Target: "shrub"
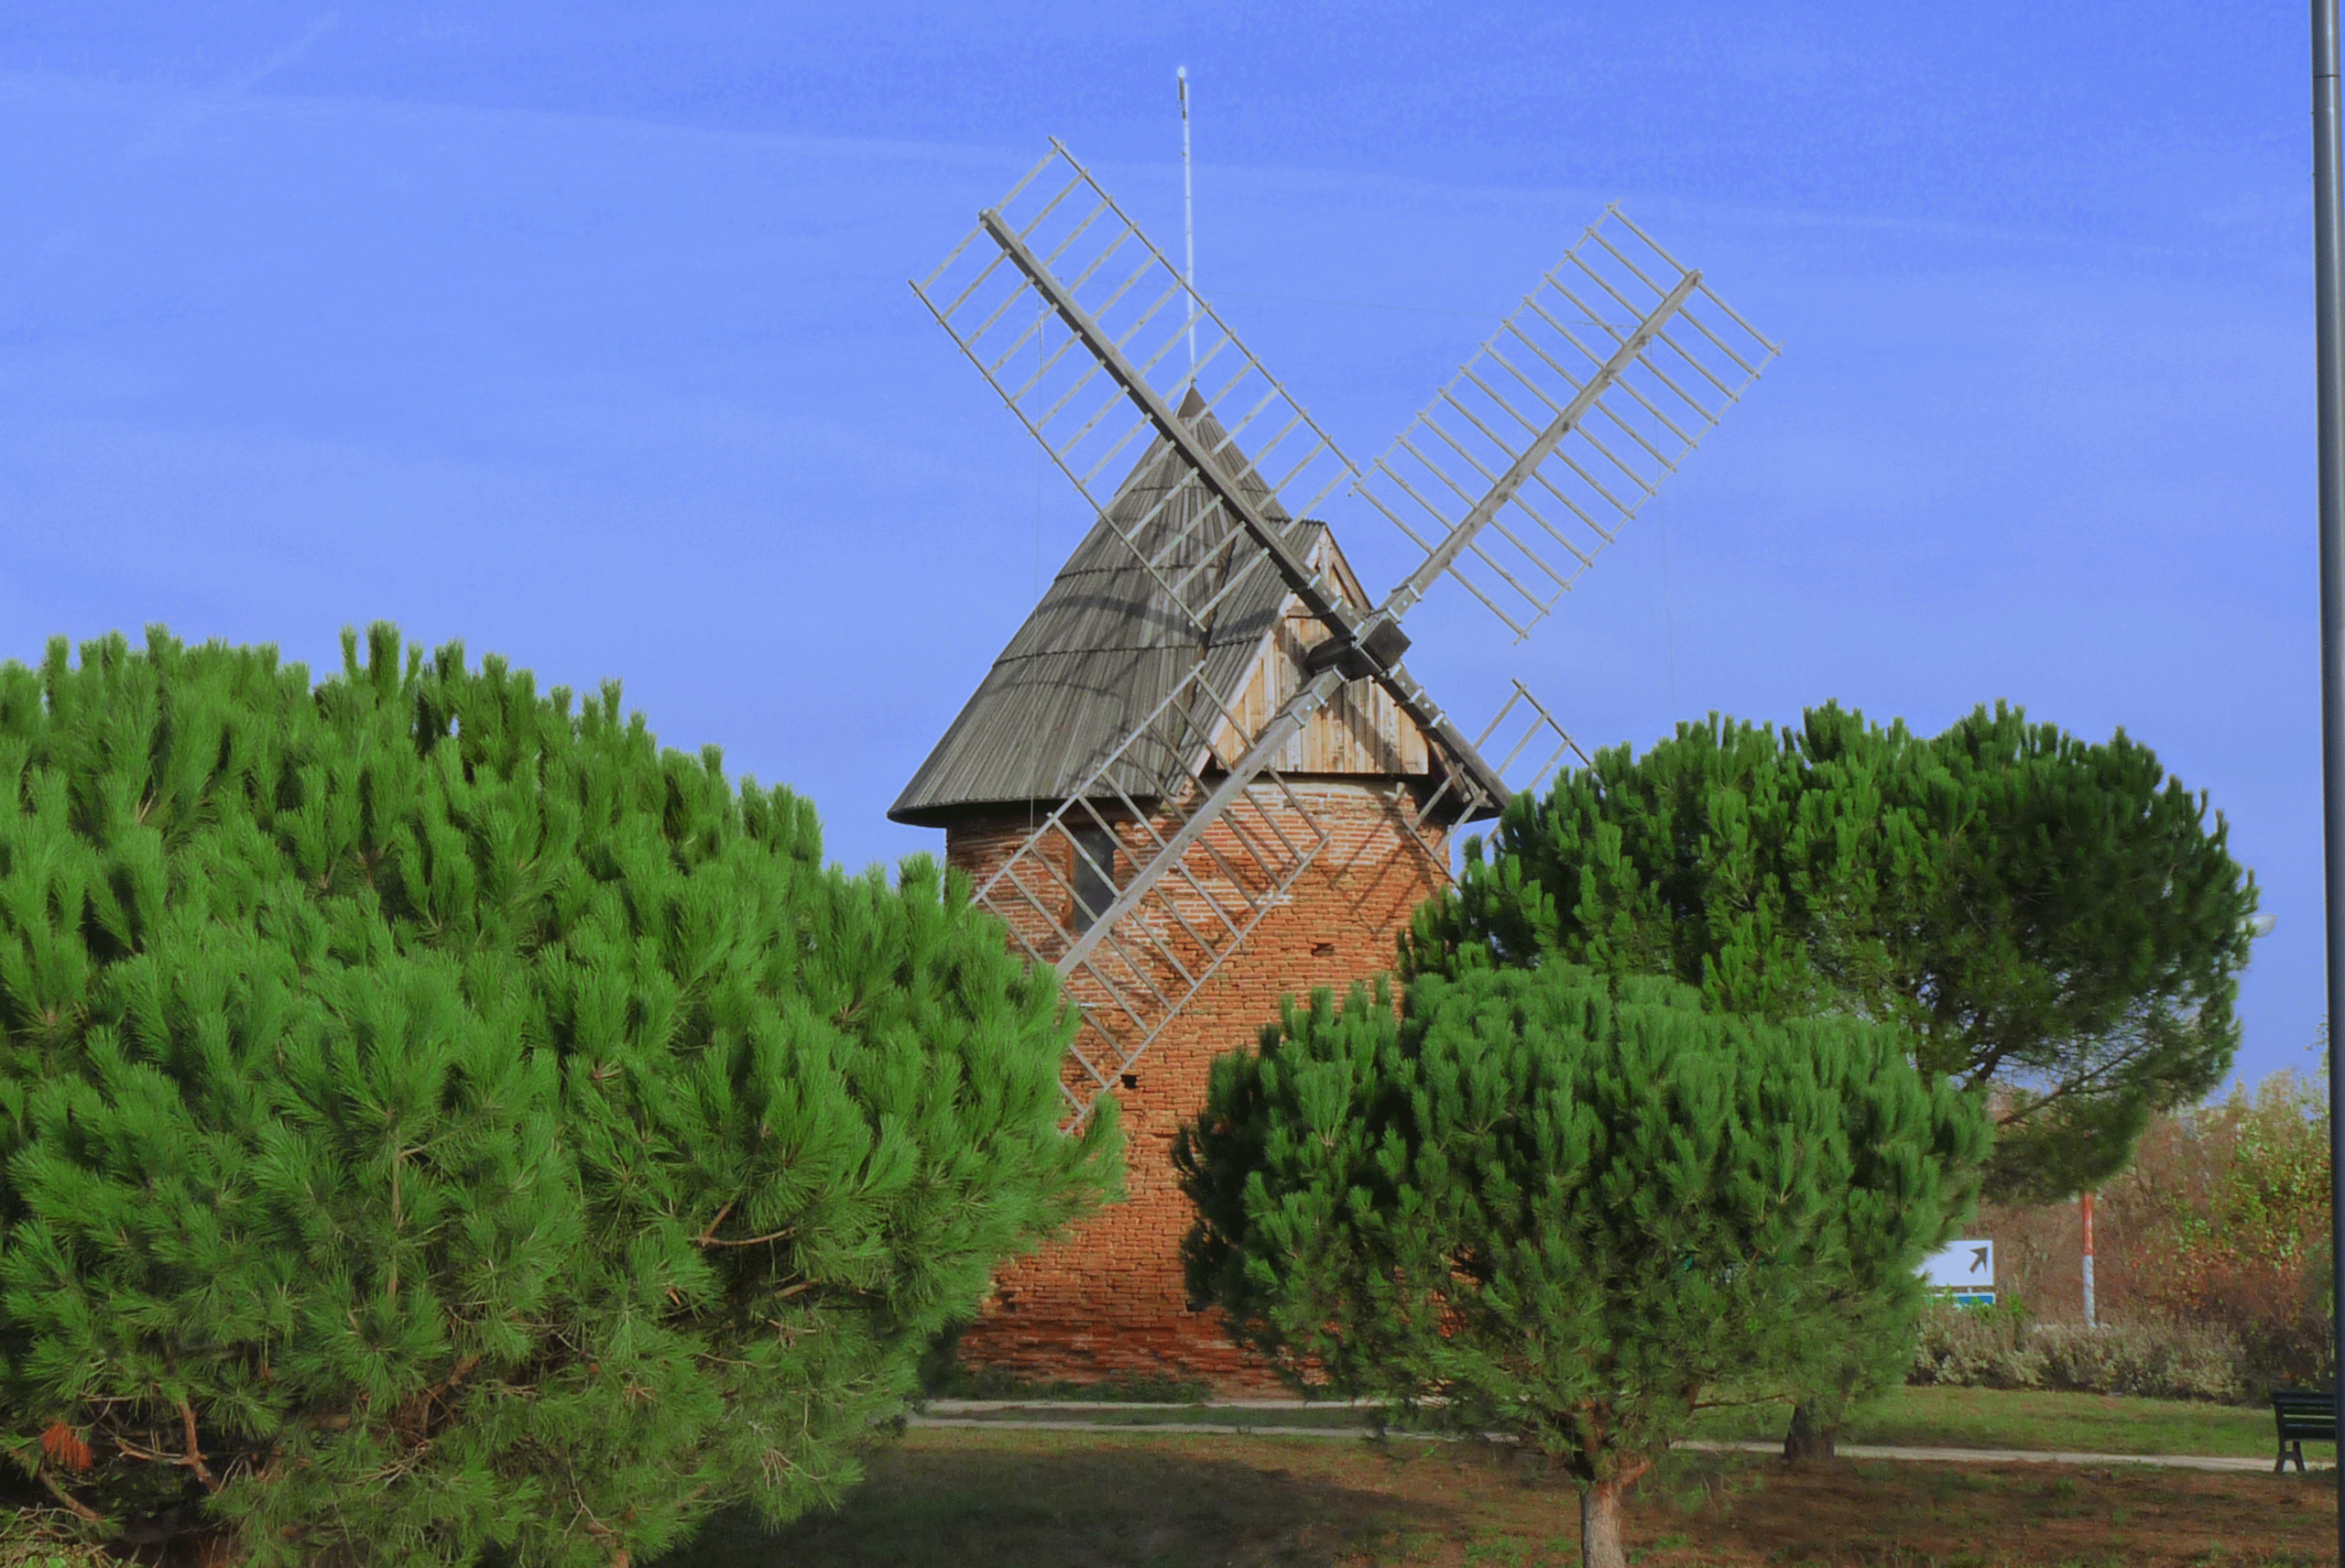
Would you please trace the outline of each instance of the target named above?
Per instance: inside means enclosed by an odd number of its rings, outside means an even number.
[[[2031,1337],[2045,1358],[2046,1388],[2164,1399],[2234,1402],[2245,1397],[2244,1358],[2238,1340],[2216,1325],[2151,1321],[2091,1327],[2079,1323],[2048,1323],[2037,1325]]]
[[[1932,1301],[1916,1318],[1914,1362],[1909,1383],[2012,1388],[2041,1388],[2045,1358],[2026,1345],[2026,1314],[2015,1306],[1958,1307]]]
[[[1562,963],[1412,983],[1404,1013],[1357,989],[1340,1013],[1324,991],[1264,1034],[1260,1053],[1234,1052],[1215,1062],[1206,1105],[1175,1153],[1199,1218],[1186,1246],[1192,1297],[1217,1301],[1233,1333],[1263,1350],[1292,1382],[1401,1402],[1421,1417],[1470,1432],[1506,1429],[1560,1463],[1580,1486],[1585,1560],[1618,1564],[1620,1493],[1665,1453],[1706,1398],[1803,1389],[1846,1356],[1838,1339],[1849,1323],[1895,1314],[1901,1331],[1921,1293],[1914,1268],[1963,1204],[1987,1128],[1971,1103],[1914,1072],[1901,1031],[1845,1019],[1770,1025],[1704,1010],[1692,989],[1658,978],[1604,979]]]
[[[2250,1395],[2247,1359],[2237,1339],[2219,1326],[2154,1319],[2091,1328],[2077,1323],[2038,1321],[2018,1307],[1968,1308],[1932,1303],[1918,1319],[1912,1383],[2012,1388],[2038,1388],[2178,1399],[2237,1402]]]
[[[212,1530],[211,1552],[256,1563],[621,1564],[659,1552],[716,1507],[747,1499],[778,1520],[840,1494],[876,1421],[900,1407],[929,1337],[976,1301],[992,1269],[1096,1199],[1113,1130],[1061,1138],[1056,1070],[1067,1026],[1053,983],[1009,959],[998,930],[924,858],[905,862],[898,883],[824,867],[813,808],[785,789],[727,783],[717,752],[664,753],[612,686],[580,708],[493,659],[473,672],[454,647],[427,663],[380,626],[322,686],[266,649],[108,639],[0,672],[0,1442],[55,1499],[135,1542]]]

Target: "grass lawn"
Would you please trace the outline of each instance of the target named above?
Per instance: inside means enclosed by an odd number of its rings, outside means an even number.
[[[2145,1454],[2161,1454],[2270,1457],[2274,1452],[2274,1422],[2268,1410],[2080,1394],[1930,1387],[1897,1389],[1849,1424],[1842,1437],[1853,1443]],[[972,1413],[962,1419],[1081,1421],[1124,1425],[1174,1426],[1201,1422],[1238,1426],[1356,1428],[1364,1424],[1363,1412],[1337,1406],[1278,1410],[1193,1406],[1174,1409],[1081,1409],[1021,1407]],[[1781,1441],[1788,1417],[1787,1409],[1772,1405],[1705,1412],[1695,1435],[1710,1439]],[[2309,1444],[2307,1457],[2317,1465],[2330,1458],[2329,1444]]]
[[[1205,1568],[1205,1564],[1528,1568],[1577,1563],[1576,1494],[1531,1459],[1449,1445],[1335,1443],[1316,1439],[917,1429],[873,1455],[868,1478],[839,1508],[769,1534],[740,1517],[719,1519],[696,1543],[656,1568],[776,1568],[805,1563],[852,1568],[1030,1568],[1032,1564]],[[1847,1462],[1793,1470],[1757,1455],[1680,1455],[1632,1492],[1626,1525],[1632,1560],[1653,1568],[1760,1568],[1763,1564],[1825,1563],[1881,1568],[2177,1568],[2183,1564],[2293,1565],[2334,1563],[2336,1491],[2332,1479],[2139,1469]]]
[[[2269,1410],[2073,1393],[1925,1387],[1898,1388],[1849,1423],[1841,1435],[1849,1443],[2143,1454],[2157,1454],[2271,1457],[2275,1451],[2274,1421]],[[1788,1420],[1787,1409],[1772,1406],[1705,1412],[1698,1435],[1709,1438],[1781,1440]],[[2307,1461],[2318,1464],[2330,1457],[2329,1444],[2307,1444]]]

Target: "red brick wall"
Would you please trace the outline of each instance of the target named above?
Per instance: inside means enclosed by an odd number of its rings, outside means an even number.
[[[1170,1156],[1179,1127],[1202,1107],[1211,1060],[1231,1048],[1252,1045],[1262,1024],[1276,1019],[1281,998],[1326,985],[1338,992],[1391,969],[1397,938],[1418,904],[1448,881],[1445,835],[1427,831],[1438,863],[1402,824],[1409,797],[1398,783],[1296,783],[1294,789],[1331,841],[1233,957],[1201,988],[1133,1067],[1137,1086],[1118,1091],[1128,1152],[1127,1198],[1066,1241],[1007,1269],[959,1349],[964,1363],[1036,1380],[1098,1381],[1151,1375],[1204,1379],[1225,1390],[1260,1389],[1274,1382],[1266,1369],[1230,1344],[1216,1313],[1188,1312],[1179,1252],[1192,1214],[1177,1185]],[[973,822],[947,830],[947,859],[981,883],[1027,835],[1022,819]]]

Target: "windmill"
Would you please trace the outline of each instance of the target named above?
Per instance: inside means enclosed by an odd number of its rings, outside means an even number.
[[[1083,1015],[1062,1079],[1072,1126],[1105,1094],[1133,1086],[1143,1055],[1326,850],[1331,834],[1288,777],[1314,720],[1347,703],[1368,729],[1423,736],[1425,780],[1405,825],[1447,867],[1430,825],[1489,815],[1505,801],[1510,763],[1542,773],[1573,746],[1567,733],[1522,685],[1471,739],[1407,671],[1405,618],[1445,577],[1455,581],[1519,639],[1532,629],[1776,354],[1771,343],[1614,204],[1375,461],[1358,469],[1062,143],[1050,150],[913,290],[1096,511],[1099,521],[1031,624],[1087,614],[1084,580],[1137,626],[1114,663],[1044,671],[1048,698],[1027,691],[1017,731],[998,743],[1050,757],[1045,777],[1020,785],[1033,803],[1022,840],[998,852],[976,894],[1034,963],[1056,969]],[[1381,600],[1367,601],[1315,515],[1340,497],[1400,530],[1416,564]],[[1293,611],[1289,678],[1265,684],[1235,652],[1260,640],[1280,602]],[[944,745],[899,803],[944,797]],[[983,769],[965,744],[950,765]]]

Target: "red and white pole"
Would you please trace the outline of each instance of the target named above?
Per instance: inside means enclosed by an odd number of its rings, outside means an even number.
[[[2088,1327],[2097,1326],[2094,1269],[2093,1196],[2089,1190],[2080,1195],[2082,1228],[2082,1291],[2083,1321]]]

